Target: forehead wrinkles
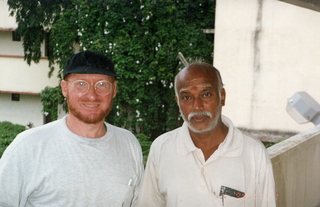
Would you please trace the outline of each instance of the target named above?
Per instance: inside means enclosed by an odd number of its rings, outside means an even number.
[[[113,83],[115,82],[115,78],[111,76],[96,74],[69,74],[66,79],[66,80],[73,81],[71,82],[78,80],[83,80],[89,83],[95,83],[99,81],[110,81],[108,82]]]
[[[201,84],[191,85],[184,87],[180,88],[179,92],[189,91],[193,89],[204,88],[210,88],[208,87],[212,88],[212,85],[208,83],[203,83]]]

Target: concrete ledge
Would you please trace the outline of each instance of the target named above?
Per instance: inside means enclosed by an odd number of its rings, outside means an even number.
[[[320,1],[318,0],[278,0],[281,1],[292,4],[298,6],[302,7],[316,11],[320,12]]]
[[[320,202],[320,195],[319,197],[320,188],[320,126],[316,126],[310,130],[300,133],[270,147],[267,150],[270,156],[273,166],[277,199],[277,206],[288,206],[292,207],[309,206],[319,206]]]

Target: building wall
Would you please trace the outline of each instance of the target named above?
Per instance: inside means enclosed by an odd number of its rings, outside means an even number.
[[[41,59],[39,63],[33,63],[29,66],[23,58],[23,57],[0,57],[0,91],[10,91],[22,93],[39,93],[47,86],[54,87],[59,84],[59,79],[55,76],[57,76],[57,69],[51,78],[48,78],[48,74],[49,70],[48,63],[47,59]],[[7,44],[8,48],[11,44]]]
[[[39,95],[27,95],[21,94],[20,96],[20,100],[18,101],[12,101],[11,96],[11,94],[7,93],[0,93],[0,100],[1,104],[0,111],[0,121],[9,121],[15,124],[20,124],[25,126],[31,123],[35,126],[39,126],[43,124],[43,118],[42,111],[41,113],[42,107],[40,97]]]
[[[14,31],[0,31],[0,55],[5,55],[20,56],[24,56],[23,49],[22,41],[12,41],[12,32]]]
[[[320,170],[320,126],[318,126],[310,129],[272,146],[267,149],[272,161],[275,180],[275,184],[277,197],[277,206],[282,207],[300,207],[305,206],[316,207],[320,207],[320,198],[319,194],[320,190],[320,178],[319,174]]]
[[[8,9],[7,0],[0,0],[0,29],[14,29],[18,26],[17,25],[15,21],[15,18],[9,16],[10,13],[9,13]]]
[[[59,83],[57,76],[58,67],[50,79],[48,76],[49,69],[48,65],[48,61],[44,55],[45,44],[42,44],[42,57],[38,63],[33,62],[29,66],[24,59],[23,42],[22,41],[12,41],[12,32],[16,29],[17,25],[14,17],[10,17],[7,4],[7,0],[0,0],[0,107],[0,121],[8,121],[19,124],[26,125],[30,123],[34,126],[38,126],[44,123],[41,100],[39,94],[46,86],[53,87],[57,86]],[[20,94],[20,101],[11,101],[11,95],[14,94]],[[60,111],[60,117],[64,115],[63,111]]]
[[[12,94],[8,93],[0,93],[0,121],[7,121],[11,122],[15,124],[20,124],[26,126],[31,123],[33,127],[40,126],[45,123],[45,117],[43,111],[42,113],[42,108],[41,99],[39,95],[34,95],[20,94],[20,101],[12,101]],[[66,115],[62,108],[62,107],[58,107],[58,118],[61,118]]]
[[[48,62],[46,59],[42,59],[38,64],[32,63],[30,67],[23,59],[23,57],[0,57],[0,121],[10,121],[14,123],[25,125],[30,122],[34,124],[35,127],[43,124],[42,103],[39,94],[46,86],[53,87],[57,86],[59,84],[59,80],[56,76],[55,72],[52,78],[48,78],[48,71],[49,73]],[[11,101],[11,93],[20,94],[20,102]]]
[[[314,10],[304,8],[280,1],[274,0],[240,0],[236,1],[230,0],[217,0],[216,9],[214,56],[214,64],[221,72],[227,93],[226,105],[223,109],[223,113],[232,119],[236,126],[245,128],[261,130],[261,129],[298,132],[314,127],[311,123],[299,125],[287,114],[286,109],[287,99],[298,91],[305,91],[320,102],[320,95],[318,91],[320,75],[320,13]]]

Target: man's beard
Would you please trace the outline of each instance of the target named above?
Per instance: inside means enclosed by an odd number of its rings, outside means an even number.
[[[212,113],[208,112],[209,111],[204,111],[192,112],[189,114],[187,120],[181,112],[182,117],[187,124],[188,124],[188,127],[192,132],[197,133],[201,133],[211,131],[217,126],[219,120],[221,109],[220,110],[216,112],[214,117],[210,124],[209,125],[209,126],[201,130],[199,130],[192,126],[191,122],[190,124],[191,119],[195,116],[206,116],[210,118],[212,118],[213,117]]]
[[[76,109],[70,104],[68,104],[68,106],[69,113],[70,113],[76,117],[77,118],[84,123],[89,124],[96,124],[102,121],[104,121],[105,117],[110,113],[112,107],[112,103],[111,101],[111,106],[100,113],[99,115],[95,116],[88,116],[81,113],[82,112]],[[68,103],[68,99],[67,98],[67,103]]]

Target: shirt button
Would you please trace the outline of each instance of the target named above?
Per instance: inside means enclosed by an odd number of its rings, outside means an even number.
[[[206,171],[204,167],[202,167],[201,170],[203,174],[206,174]]]

